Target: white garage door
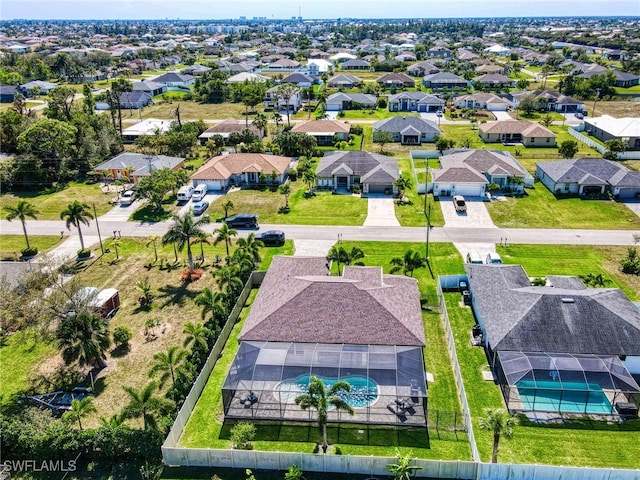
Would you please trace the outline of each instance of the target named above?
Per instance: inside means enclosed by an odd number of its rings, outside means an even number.
[[[204,181],[200,181],[199,183],[206,183],[207,185],[208,191],[217,191],[222,190],[224,189],[224,185],[223,181],[217,180],[208,180]]]
[[[454,189],[452,187],[452,195],[461,195],[471,197],[477,197],[483,194],[483,185],[466,185],[456,184]]]

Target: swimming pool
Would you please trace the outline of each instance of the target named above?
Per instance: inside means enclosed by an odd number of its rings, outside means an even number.
[[[562,388],[559,381],[542,381],[522,380],[516,383],[523,404],[526,409],[538,411],[552,411],[570,413],[610,414],[614,412],[611,404],[598,384],[586,384],[578,382],[562,382]],[[587,387],[591,391],[586,391]]]
[[[351,391],[337,395],[354,408],[363,408],[368,406],[375,402],[379,396],[379,392],[377,383],[371,379],[361,376],[349,376],[339,379],[347,382],[351,385]],[[296,378],[283,381],[277,385],[274,391],[274,395],[278,401],[285,403],[294,403],[297,396],[306,392],[311,376],[309,375],[303,375]],[[329,387],[336,383],[338,379],[316,376],[324,382],[325,386]]]

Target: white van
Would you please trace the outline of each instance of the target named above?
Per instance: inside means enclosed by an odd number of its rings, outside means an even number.
[[[467,255],[467,263],[470,264],[482,264],[484,263],[481,256],[476,252],[469,252]]]
[[[192,195],[192,201],[194,202],[198,202],[202,200],[205,196],[207,194],[208,188],[206,184],[198,184],[194,189]]]
[[[182,187],[178,190],[177,197],[177,201],[180,202],[187,202],[191,197],[195,188],[191,185],[186,185]]]
[[[489,252],[487,255],[486,260],[486,264],[501,264],[503,263],[501,258],[499,254],[495,252]]]

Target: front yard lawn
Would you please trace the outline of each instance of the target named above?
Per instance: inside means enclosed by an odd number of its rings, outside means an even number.
[[[21,251],[26,248],[25,239],[23,235],[2,235],[0,238],[0,260],[5,261],[17,261],[21,255]],[[29,235],[30,245],[38,249],[41,255],[42,254],[54,247],[62,240],[62,237],[56,235],[54,236],[43,236]]]
[[[486,206],[494,222],[498,227],[509,228],[561,228],[584,229],[640,229],[640,218],[636,215],[623,204],[606,200],[583,200],[578,198],[558,199],[541,183],[536,182],[533,188],[526,189],[526,195],[520,198],[508,197],[506,201],[492,201]]]

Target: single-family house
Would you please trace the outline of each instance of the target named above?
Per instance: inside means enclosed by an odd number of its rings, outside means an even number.
[[[151,155],[127,152],[124,152],[96,166],[94,170],[100,173],[104,176],[114,179],[121,179],[125,177],[132,183],[137,184],[140,178],[149,176],[153,170],[159,170],[167,168],[173,171],[179,171],[184,165],[184,158],[161,155]]]
[[[388,110],[394,112],[402,111],[433,112],[444,110],[445,102],[444,100],[434,95],[416,91],[410,91],[389,95],[388,98]]]
[[[172,121],[170,120],[165,120],[149,118],[135,124],[129,127],[123,128],[122,133],[122,139],[124,144],[133,144],[137,138],[141,136],[154,135],[158,133],[165,133],[170,129]]]
[[[425,87],[435,89],[451,89],[449,90],[466,89],[468,86],[468,81],[458,75],[448,72],[439,72],[432,74],[428,74],[423,77],[423,83]]]
[[[32,96],[32,92],[37,92],[37,95],[49,95],[50,91],[60,86],[56,83],[38,80],[36,80],[20,85],[20,89],[23,95],[28,98]]]
[[[11,103],[14,101],[16,93],[20,93],[20,89],[16,86],[8,85],[0,85],[0,103]]]
[[[552,147],[556,145],[556,134],[539,123],[519,120],[509,120],[505,121],[496,121],[479,124],[479,132],[480,136],[485,143],[502,143],[506,144],[519,143],[527,147]]]
[[[338,74],[331,78],[327,81],[327,85],[329,88],[350,89],[354,88],[358,85],[362,84],[362,80],[358,77],[353,75],[347,74]]]
[[[406,70],[409,75],[416,77],[422,77],[426,75],[440,72],[441,70],[430,62],[422,61],[409,66]]]
[[[357,56],[346,52],[339,52],[328,58],[333,62],[335,62],[342,63],[349,60],[353,60],[357,59]]]
[[[640,117],[629,117],[617,118],[607,115],[603,115],[598,117],[586,117],[584,120],[586,131],[605,143],[607,140],[616,139],[623,141],[628,149],[640,149]]]
[[[353,59],[342,62],[340,65],[341,70],[360,70],[367,71],[371,69],[371,63],[361,59]]]
[[[297,70],[301,65],[300,63],[294,60],[287,58],[282,58],[278,60],[269,64],[265,69],[277,71],[281,70],[290,71]]]
[[[510,105],[510,102],[499,96],[491,93],[481,92],[477,93],[454,97],[452,100],[453,104],[456,108],[481,109],[491,111],[506,111]]]
[[[613,70],[615,77],[615,86],[622,88],[629,88],[638,85],[640,81],[640,75],[635,74],[621,71],[617,70]]]
[[[395,181],[400,177],[397,159],[387,156],[364,151],[333,151],[326,154],[320,159],[316,171],[318,188],[324,188],[336,190],[345,189],[350,189],[356,184],[361,185],[362,194],[377,193],[396,193]]]
[[[553,111],[563,113],[585,112],[586,108],[583,102],[574,98],[552,90],[534,90],[532,91],[513,92],[510,96],[513,105],[516,109],[523,97],[531,95],[538,101],[538,108],[542,111]]]
[[[187,88],[195,83],[195,77],[192,75],[186,75],[180,74],[173,72],[169,72],[152,79],[154,82],[163,84],[169,87],[174,87]]]
[[[149,93],[141,91],[134,91],[128,92],[124,91],[119,96],[119,101],[121,108],[126,109],[138,109],[148,105],[152,102],[152,97]]]
[[[152,81],[141,81],[137,82],[132,82],[133,92],[144,92],[149,94],[153,97],[154,96],[159,95],[167,91],[167,87],[165,84],[159,83]]]
[[[466,264],[465,268],[475,316],[489,364],[500,387],[507,407],[511,413],[549,412],[554,414],[617,417],[620,410],[637,412],[640,395],[640,388],[632,376],[640,373],[640,311],[619,288],[587,288],[578,277],[548,275],[546,286],[533,286],[529,277],[521,265],[490,265]]]
[[[328,72],[332,65],[329,61],[319,58],[312,58],[307,61],[306,69],[308,74],[312,76],[317,77],[321,76],[323,73]]]
[[[411,77],[405,74],[397,73],[388,73],[376,79],[377,83],[384,88],[395,88],[399,89],[407,87],[407,88],[411,88],[415,86],[415,80]]]
[[[459,50],[458,48],[456,55],[458,60],[464,62],[470,62],[480,58],[477,54],[471,51],[464,48],[460,48]]]
[[[501,56],[505,56],[509,54],[510,53],[510,49],[499,44],[496,44],[491,46],[484,49],[483,52],[486,56],[488,54],[492,55]]]
[[[231,76],[224,81],[228,84],[249,82],[266,83],[269,79],[268,77],[258,74],[247,71],[244,71]]]
[[[475,72],[482,75],[487,74],[504,74],[505,70],[503,66],[498,65],[490,63],[482,64],[475,67]]]
[[[446,60],[450,59],[452,55],[452,51],[448,48],[436,46],[428,49],[426,53],[429,58],[437,58]]]
[[[402,62],[415,62],[417,59],[416,55],[411,52],[404,51],[393,57],[395,61]]]
[[[264,101],[264,108],[270,110],[296,112],[301,108],[302,102],[302,96],[301,89],[297,88],[288,99],[279,95],[279,86],[271,87],[265,92]]]
[[[344,122],[336,120],[312,120],[309,121],[298,123],[291,129],[291,132],[296,133],[305,133],[316,138],[317,144],[319,146],[334,145],[336,138],[342,141],[346,141],[349,139],[350,125]]]
[[[308,75],[302,73],[296,72],[282,79],[280,83],[290,83],[302,88],[311,87],[315,82],[314,78]]]
[[[329,96],[326,101],[326,111],[338,111],[365,108],[376,108],[377,102],[376,96],[371,94],[349,93],[338,92]]]
[[[198,77],[211,70],[211,68],[203,65],[197,64],[193,64],[182,69],[180,73],[183,74],[190,75]]]
[[[532,186],[534,182],[533,178],[516,160],[510,153],[505,151],[478,149],[452,149],[444,152],[440,159],[440,169],[431,170],[434,196],[440,196],[461,195],[471,197],[483,196],[486,192],[489,184],[494,183],[505,189],[517,192],[522,192],[525,186]]]
[[[474,78],[473,81],[474,85],[480,85],[491,88],[495,88],[514,87],[516,82],[512,79],[502,74],[496,73],[488,73]]]
[[[554,161],[537,162],[536,175],[545,186],[553,193],[577,195],[587,197],[594,195],[599,197],[607,192],[611,193],[615,198],[624,199],[633,199],[640,198],[640,172],[634,171],[619,163],[599,158],[579,158]]]
[[[197,137],[203,146],[209,139],[215,135],[221,135],[227,144],[229,135],[233,132],[241,132],[246,129],[248,129],[258,137],[262,134],[255,126],[249,123],[248,127],[246,121],[232,118],[229,118],[209,128]]]
[[[232,186],[255,185],[259,183],[261,175],[267,176],[269,182],[280,184],[286,180],[292,158],[283,156],[254,153],[231,153],[212,157],[190,177],[194,186],[206,183],[208,190],[216,191],[225,190]],[[275,179],[270,178],[275,171]]]
[[[378,138],[379,132],[383,131],[391,133],[394,137],[393,141],[409,145],[419,145],[425,142],[434,142],[437,136],[440,135],[440,129],[433,121],[413,116],[395,116],[376,122],[373,126],[373,137],[374,143]]]
[[[340,422],[426,428],[427,408],[427,384],[422,350],[425,344],[424,330],[421,319],[420,298],[416,280],[407,276],[383,274],[381,267],[346,266],[340,276],[330,276],[326,257],[274,256],[238,338],[239,347],[222,387],[223,412],[226,418],[251,421],[263,419],[272,421],[315,422],[315,411],[303,410],[295,403],[295,398],[305,392],[312,376],[316,376],[328,386],[338,380],[349,382],[351,389],[340,397],[353,408],[353,416],[340,409],[328,409],[328,423]]]

